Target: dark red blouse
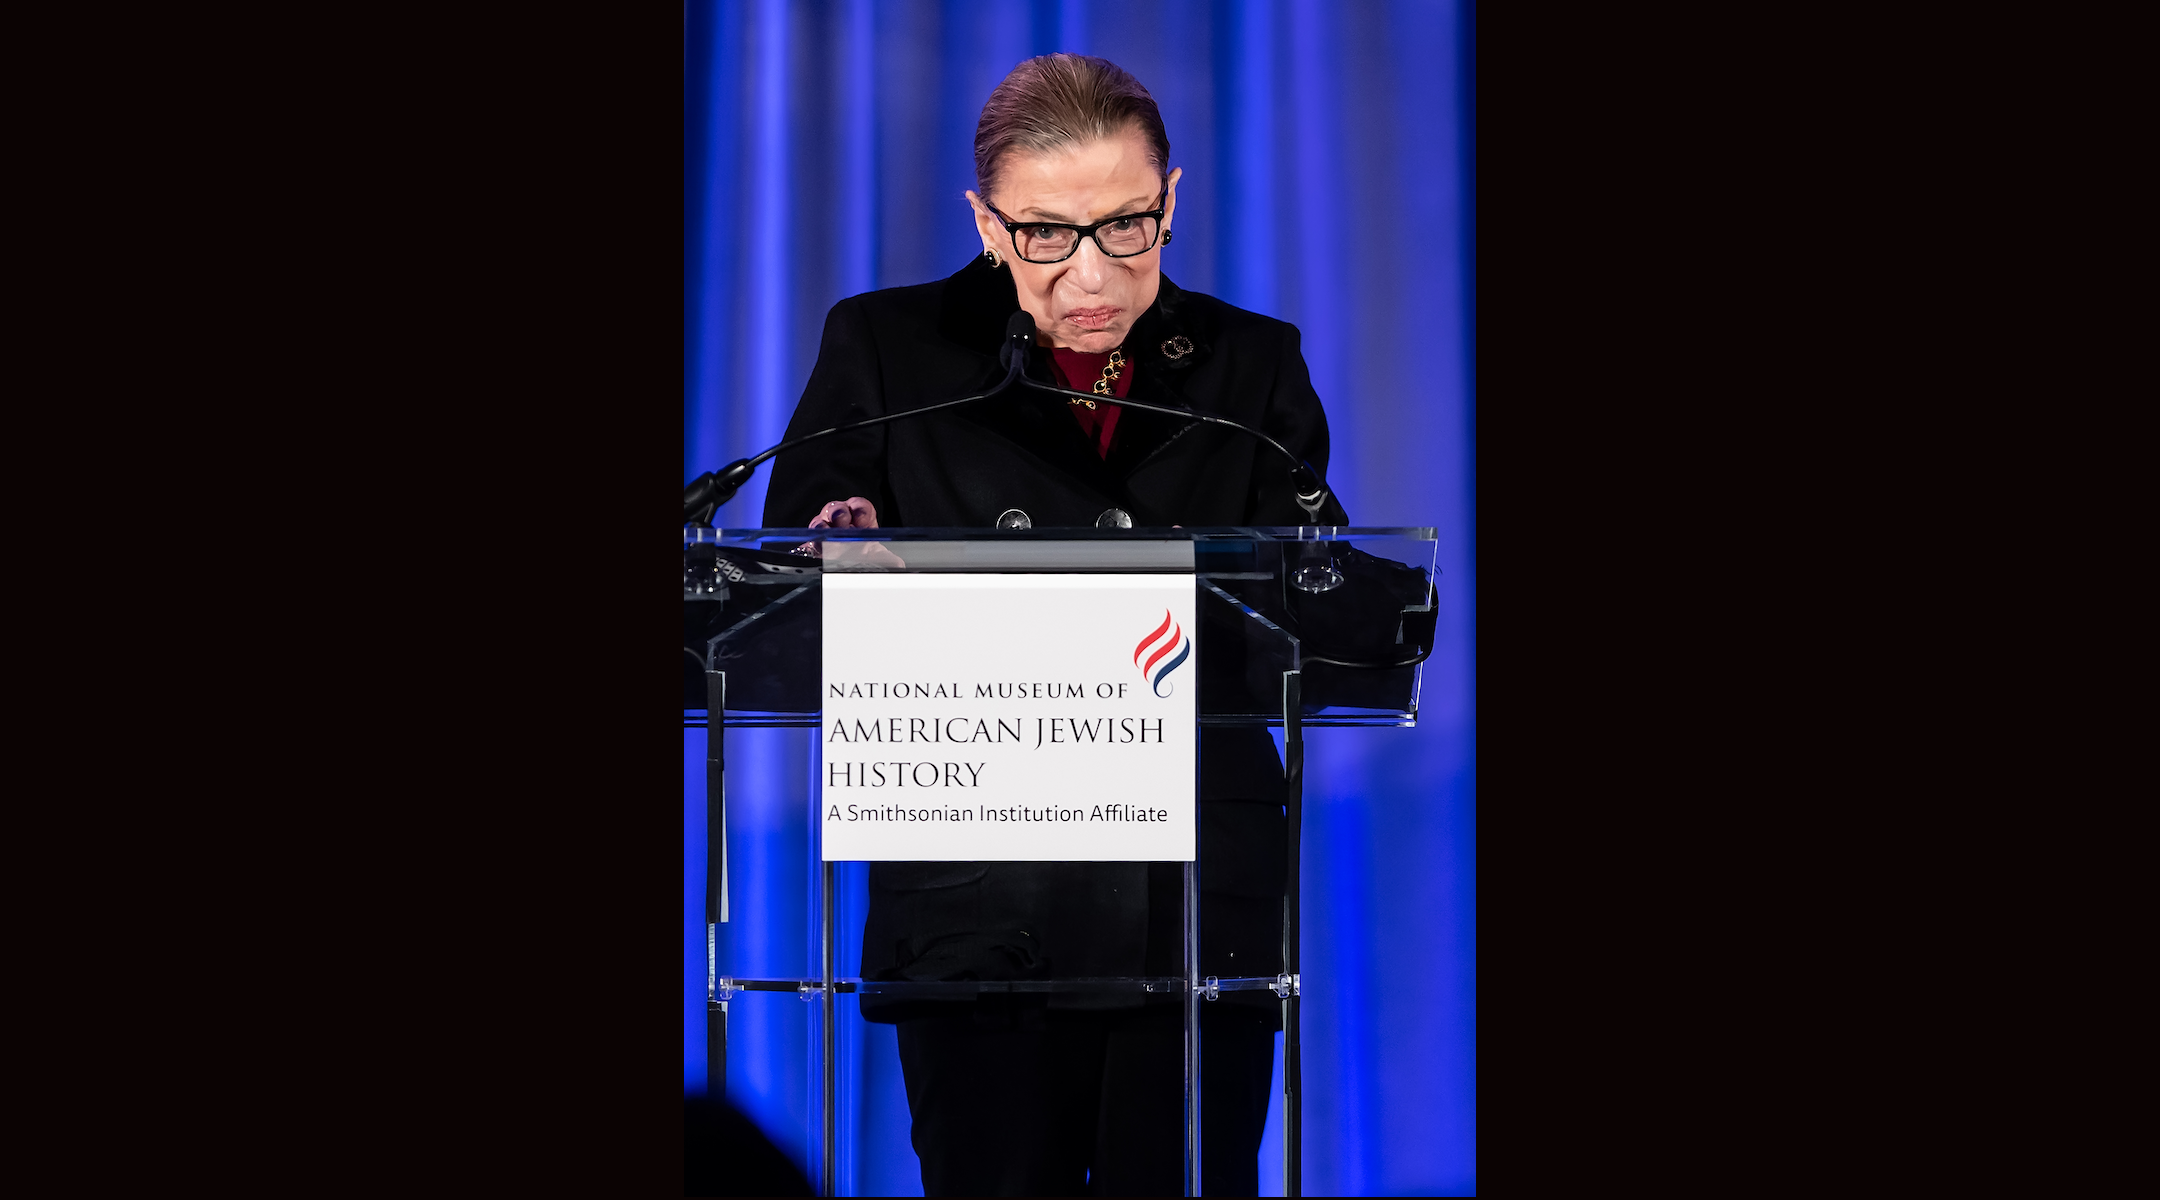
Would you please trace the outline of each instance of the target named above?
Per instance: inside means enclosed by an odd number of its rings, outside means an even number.
[[[1076,391],[1091,392],[1110,361],[1110,353],[1091,354],[1054,346],[1051,350],[1052,368],[1058,384]],[[1092,409],[1077,401],[1069,401],[1068,406],[1083,430],[1096,443],[1099,455],[1105,459],[1112,444],[1120,409],[1110,405],[1099,405]],[[1119,376],[1112,384],[1112,394],[1120,399],[1128,395],[1135,365],[1127,355]]]

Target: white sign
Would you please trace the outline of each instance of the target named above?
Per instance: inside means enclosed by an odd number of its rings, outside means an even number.
[[[1192,861],[1195,857],[1197,647],[1194,636],[1195,583],[1191,574],[827,574],[823,578],[823,659],[820,791],[825,860],[892,861]]]

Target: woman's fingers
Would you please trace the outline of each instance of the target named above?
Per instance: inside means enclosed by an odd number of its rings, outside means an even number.
[[[878,528],[875,506],[867,499],[857,496],[844,501],[828,502],[809,524],[808,528]]]

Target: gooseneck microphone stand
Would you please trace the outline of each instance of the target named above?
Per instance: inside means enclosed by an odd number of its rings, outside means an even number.
[[[1294,495],[1300,507],[1316,521],[1329,495],[1316,470],[1267,433],[1227,418],[1184,408],[1074,391],[1027,378],[1024,374],[1027,357],[1035,345],[1035,325],[1032,315],[1023,310],[1011,314],[998,357],[1008,373],[996,387],[980,394],[839,425],[783,441],[753,457],[739,459],[691,481],[684,489],[684,523],[707,524],[718,506],[732,499],[758,466],[785,451],[828,436],[970,404],[1000,395],[1017,383],[1037,391],[1163,414],[1185,420],[1228,428],[1260,440],[1290,462]]]

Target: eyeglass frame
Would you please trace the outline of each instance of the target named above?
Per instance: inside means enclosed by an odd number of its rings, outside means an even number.
[[[1071,250],[1056,260],[1028,260],[1018,248],[1016,222],[984,199],[984,207],[999,219],[1011,242],[1016,259],[1035,265],[1050,265],[1067,260],[1077,253],[1082,238],[1092,240],[1104,257],[1122,259],[1144,254],[1160,245],[1165,231],[1162,227],[1166,209],[1162,207],[1140,212],[1116,214],[1088,225],[1033,220],[1017,223],[1019,227],[1069,229],[1077,234]],[[1148,246],[1128,254],[1116,254],[1109,251],[1097,237],[1097,231],[1106,224],[1146,217],[1156,218],[1158,225],[1157,231]],[[1158,207],[1167,199],[1167,185],[1158,197]]]

